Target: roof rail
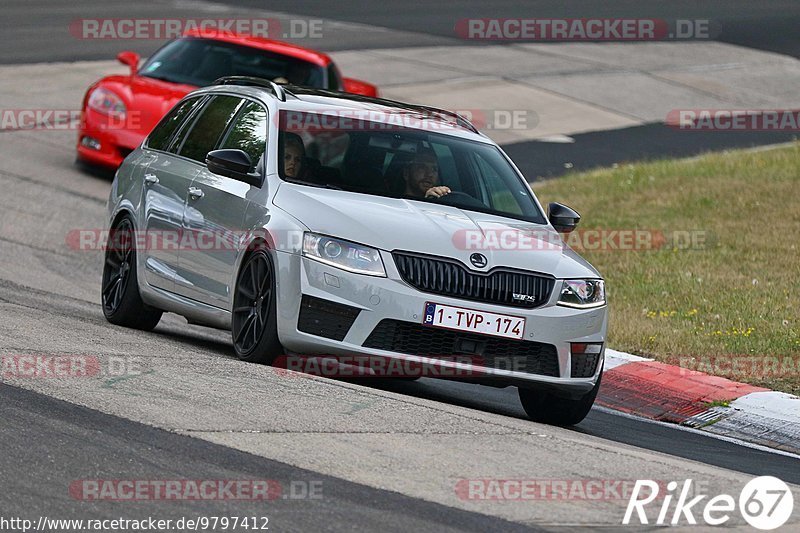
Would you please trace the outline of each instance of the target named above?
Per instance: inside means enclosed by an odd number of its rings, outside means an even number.
[[[448,117],[454,119],[457,125],[461,127],[469,130],[477,134],[481,134],[479,130],[468,120],[456,112],[431,106],[427,106],[418,104],[409,104],[392,100],[384,99],[380,99],[389,104],[406,109],[429,113],[430,114]]]
[[[229,85],[248,86],[261,87],[271,89],[275,97],[282,101],[286,101],[286,95],[287,91],[280,85],[273,81],[262,78],[246,76],[228,76],[217,79],[213,83],[213,85]]]
[[[305,87],[293,87],[297,95],[313,94],[339,96],[344,95],[349,99],[362,102],[375,103],[391,107],[395,107],[409,111],[421,112],[433,115],[448,117],[455,120],[456,125],[479,135],[483,135],[472,123],[461,115],[453,111],[443,109],[419,104],[413,104],[385,98],[361,96],[350,93],[326,89],[313,89]],[[289,94],[296,94],[289,91]]]
[[[438,108],[429,106],[417,105],[416,107],[422,110],[450,117],[455,119],[457,124],[462,127],[468,129],[476,134],[480,134],[480,131],[468,120],[459,114],[453,111]]]

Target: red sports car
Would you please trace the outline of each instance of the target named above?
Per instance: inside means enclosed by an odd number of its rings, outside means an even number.
[[[366,82],[342,77],[337,67],[326,54],[283,42],[250,36],[194,31],[165,45],[155,53],[139,68],[140,56],[134,52],[122,52],[116,57],[119,61],[130,66],[130,74],[105,77],[90,86],[83,100],[83,118],[77,144],[77,162],[116,169],[127,154],[137,147],[156,124],[177,101],[196,88],[209,85],[219,78],[227,76],[250,76],[299,85],[337,90],[368,96],[377,96],[377,87]]]

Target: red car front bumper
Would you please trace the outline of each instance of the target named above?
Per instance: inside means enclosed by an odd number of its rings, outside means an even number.
[[[114,120],[91,109],[84,109],[83,122],[79,131],[77,143],[77,159],[82,162],[114,169],[118,168],[126,156],[140,145],[147,133],[142,130],[140,125],[127,124],[126,119]]]

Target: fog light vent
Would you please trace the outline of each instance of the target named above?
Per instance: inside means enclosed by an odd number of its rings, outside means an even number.
[[[576,378],[584,378],[593,377],[596,371],[602,350],[602,343],[571,343],[571,377]]]
[[[303,294],[298,322],[298,330],[307,333],[335,340],[342,341],[360,312],[357,308],[309,296]]]

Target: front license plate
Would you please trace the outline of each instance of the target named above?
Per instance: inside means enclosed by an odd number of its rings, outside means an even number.
[[[507,338],[521,339],[524,334],[525,318],[511,315],[498,314],[459,307],[426,302],[425,307],[423,325],[467,332],[471,332]]]

